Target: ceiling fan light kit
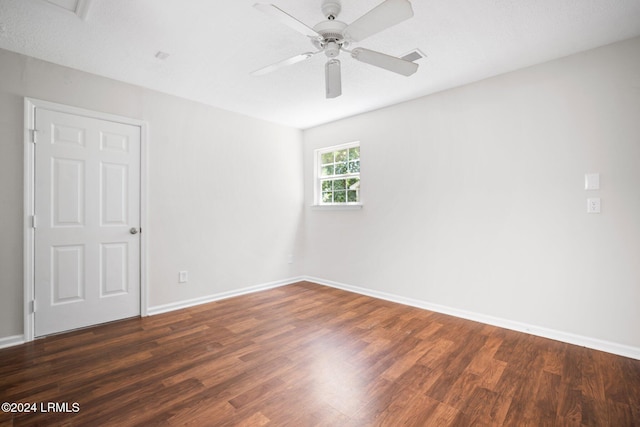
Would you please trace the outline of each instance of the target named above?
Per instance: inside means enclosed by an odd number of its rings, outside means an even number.
[[[351,50],[347,49],[351,42],[359,42],[413,16],[413,10],[409,0],[386,0],[349,25],[336,19],[341,11],[341,3],[337,0],[323,0],[321,10],[326,20],[317,24],[312,28],[287,13],[273,4],[254,4],[255,8],[297,31],[310,38],[317,51],[300,54],[252,72],[253,75],[263,75],[284,67],[303,61],[322,52],[327,56],[328,60],[325,66],[326,98],[335,98],[342,95],[340,62],[337,58],[341,51],[348,53],[356,60],[406,76],[414,75],[419,65],[409,60],[358,47]]]

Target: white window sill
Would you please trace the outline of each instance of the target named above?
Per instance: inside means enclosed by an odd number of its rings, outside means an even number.
[[[354,203],[350,204],[332,204],[312,205],[311,208],[313,210],[317,210],[321,211],[326,210],[337,210],[341,211],[350,210],[359,210],[363,208],[363,204],[359,203],[357,204]]]

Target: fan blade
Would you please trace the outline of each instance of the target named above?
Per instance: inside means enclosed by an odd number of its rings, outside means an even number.
[[[416,72],[419,65],[406,60],[363,48],[356,48],[351,51],[352,57],[357,60],[372,65],[406,76],[410,76]]]
[[[299,32],[309,37],[316,38],[322,36],[314,30],[276,6],[272,4],[266,4],[256,3],[253,7],[278,20],[282,23]]]
[[[310,58],[319,52],[306,52],[270,65],[260,69],[251,72],[251,75],[258,76],[270,73],[281,68],[301,62]]]
[[[349,25],[344,31],[345,38],[351,41],[361,41],[370,36],[412,17],[413,11],[411,4],[408,0],[387,0],[382,3]]]
[[[330,59],[326,64],[325,69],[326,91],[326,98],[336,98],[342,94],[341,87],[341,76],[340,61],[336,59]]]

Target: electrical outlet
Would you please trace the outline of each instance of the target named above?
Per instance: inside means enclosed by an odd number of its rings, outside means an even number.
[[[179,283],[186,283],[188,280],[188,271],[180,271],[179,274]]]
[[[292,264],[294,262],[294,258],[293,254],[289,254],[288,257],[288,264]]]
[[[594,213],[599,214],[601,211],[601,202],[600,198],[588,198],[587,201],[587,213]]]

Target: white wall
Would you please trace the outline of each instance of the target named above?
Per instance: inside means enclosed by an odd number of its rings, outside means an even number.
[[[0,50],[0,339],[22,333],[22,134],[23,96],[27,96],[144,120],[149,123],[149,266],[150,306],[161,306],[303,274],[369,290],[591,338],[640,349],[640,189],[640,39],[634,39],[301,132]],[[314,148],[361,140],[364,208],[360,211],[318,211],[308,208],[312,203],[312,154]],[[584,172],[601,172],[602,189],[593,193],[583,190]],[[587,196],[602,197],[603,214],[586,215]],[[177,285],[177,272],[184,269],[190,272],[190,284]],[[296,263],[287,265],[288,253],[294,254]],[[304,171],[298,163],[304,154]]]
[[[640,353],[640,38],[608,46],[305,131],[306,255],[305,272],[308,276],[446,307],[635,348]],[[364,206],[361,211],[319,211],[308,208],[313,202],[313,149],[356,140],[361,141],[362,190]],[[584,190],[584,173],[601,173],[601,191],[588,192]],[[602,214],[586,214],[586,198],[593,196],[602,197]]]
[[[26,96],[143,120],[148,123],[149,135],[148,217],[149,253],[149,302],[152,307],[180,302],[299,276],[302,272],[300,262],[288,264],[288,254],[300,259],[303,196],[300,131],[232,113],[0,50],[0,207],[0,338],[22,335],[23,329],[23,97]],[[178,270],[189,270],[189,284],[178,284]]]

